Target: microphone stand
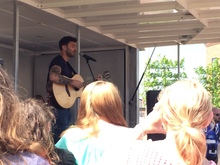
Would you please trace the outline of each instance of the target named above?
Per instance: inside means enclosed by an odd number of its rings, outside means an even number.
[[[88,65],[89,69],[94,81],[95,81],[95,78],[91,68],[89,63],[89,59],[86,58],[86,62]]]
[[[151,59],[156,47],[154,47],[153,51],[147,64],[141,78],[136,88],[131,100],[130,99],[129,103],[132,104],[134,98],[138,88],[139,88],[139,86],[143,78],[149,64],[151,60]]]

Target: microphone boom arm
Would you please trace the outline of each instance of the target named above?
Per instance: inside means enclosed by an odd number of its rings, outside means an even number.
[[[130,101],[129,102],[131,105],[132,103],[134,98],[138,88],[139,88],[141,82],[147,69],[150,62],[152,58],[152,56],[154,52],[156,47],[154,47],[153,51],[148,62],[142,75],[137,87],[136,88],[134,93]]]
[[[97,61],[93,58],[87,55],[82,52],[80,52],[79,55],[85,58],[87,64],[89,68],[91,74],[94,81],[96,80],[92,71],[91,67],[89,63],[89,60],[96,62]]]
[[[94,81],[95,81],[95,78],[90,65],[89,63],[89,59],[86,59],[86,63],[87,63],[91,74]]]
[[[87,60],[90,60],[96,62],[96,58],[95,60],[94,58],[87,55],[82,52],[80,52],[79,55],[83,57]]]

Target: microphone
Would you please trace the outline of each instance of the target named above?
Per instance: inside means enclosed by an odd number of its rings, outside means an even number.
[[[87,55],[82,52],[80,52],[79,55],[83,57],[87,60],[90,60],[96,62],[96,59],[93,58]]]

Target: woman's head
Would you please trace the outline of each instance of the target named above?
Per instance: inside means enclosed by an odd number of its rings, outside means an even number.
[[[192,80],[181,80],[183,81],[178,81],[172,85],[164,89],[159,97],[159,102],[161,106],[161,111],[163,119],[167,124],[168,129],[174,130],[178,130],[184,124],[188,124],[195,128],[201,129],[206,127],[208,124],[208,120],[210,115],[212,115],[212,106],[209,93],[206,90],[199,82]]]
[[[116,125],[127,126],[126,122],[123,115],[123,110],[121,98],[118,90],[116,86],[113,84],[109,82],[103,81],[96,81],[86,86],[81,96],[81,100],[79,109],[78,114],[77,122],[76,123],[78,126],[86,128],[87,127],[94,127],[97,123],[98,120],[101,119],[105,121]]]
[[[22,124],[19,124],[21,128],[24,127],[28,130],[29,137],[31,137],[32,141],[40,141],[41,139],[45,139],[49,140],[49,136],[48,132],[52,131],[51,130],[51,124],[54,122],[55,118],[55,117],[52,111],[52,107],[48,106],[45,105],[47,104],[37,101],[39,100],[33,99],[26,99],[26,100],[20,102],[21,109],[23,113],[16,113],[16,118],[17,116],[18,120],[24,120],[23,122],[19,122]]]
[[[29,149],[29,151],[36,153],[36,154],[46,158],[50,163],[51,161],[51,157],[56,159],[56,155],[54,149],[54,145],[52,136],[51,131],[51,124],[55,121],[55,117],[52,111],[52,107],[46,106],[46,104],[38,101],[39,100],[33,99],[29,99],[22,101],[20,105],[22,112],[22,113],[18,112],[14,115],[17,119],[17,130],[20,130],[20,136],[27,140]]]
[[[159,101],[157,105],[159,108],[164,126],[168,133],[170,132],[174,135],[176,140],[176,144],[180,154],[184,161],[188,164],[200,164],[202,160],[205,156],[206,150],[206,143],[204,134],[202,131],[203,128],[207,127],[211,120],[213,115],[212,112],[212,105],[209,93],[206,90],[199,82],[192,80],[181,80],[183,81],[178,81],[163,90],[159,95]],[[195,154],[195,156],[190,156],[190,154],[193,155]]]
[[[3,155],[8,154],[17,154],[23,151],[29,151],[37,154],[42,156],[46,158],[50,161],[51,156],[55,162],[57,159],[56,155],[53,150],[53,146],[54,146],[52,137],[50,133],[50,123],[54,120],[54,116],[50,110],[52,109],[44,104],[41,104],[39,101],[32,99],[21,101],[18,96],[15,92],[13,82],[10,76],[0,66],[0,164],[5,164],[2,162],[9,160]]]

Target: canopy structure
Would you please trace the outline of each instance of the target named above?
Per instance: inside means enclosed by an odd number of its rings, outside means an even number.
[[[138,62],[138,50],[142,50],[148,47],[155,47],[173,45],[177,45],[179,50],[180,45],[203,43],[215,43],[220,42],[220,0],[0,0],[0,43],[1,57],[5,59],[4,66],[10,68],[14,67],[15,85],[17,85],[19,80],[25,80],[22,85],[32,94],[42,91],[42,82],[45,82],[46,73],[41,70],[46,70],[47,62],[51,56],[58,53],[58,42],[63,36],[67,35],[76,36],[79,41],[77,45],[78,51],[93,52],[101,60],[111,59],[110,60],[102,62],[99,68],[108,66],[115,74],[115,84],[119,86],[124,94],[125,115],[130,127],[134,126],[138,115],[137,98],[133,93],[137,84]],[[79,70],[81,63],[79,56],[75,56],[77,60],[74,60],[75,67]],[[19,69],[21,74],[25,78],[19,79]],[[99,53],[107,50],[114,53]],[[39,70],[41,77],[35,78]],[[135,98],[134,101],[130,98]]]
[[[41,52],[46,51],[53,51],[57,40],[64,34],[74,34],[77,25],[81,27],[81,44],[82,48],[106,47],[115,47],[124,45],[128,45],[139,49],[143,49],[147,47],[162,46],[181,44],[214,43],[220,41],[220,0],[129,0],[42,0],[0,0],[0,19],[1,23],[0,28],[0,43],[4,45],[10,45],[13,38],[13,3],[18,2],[20,18],[19,29],[20,47],[26,49]]]

